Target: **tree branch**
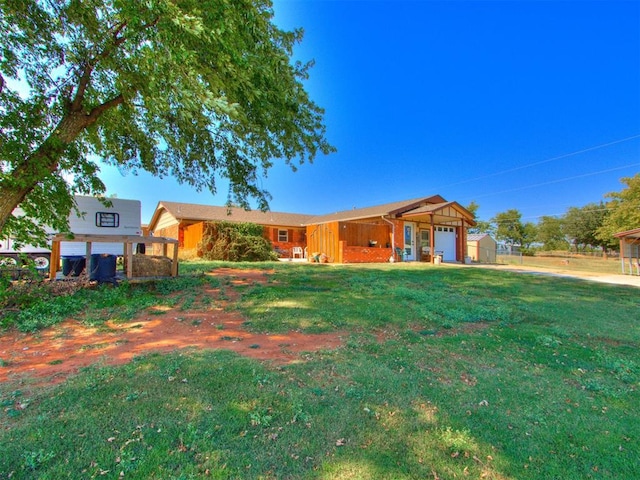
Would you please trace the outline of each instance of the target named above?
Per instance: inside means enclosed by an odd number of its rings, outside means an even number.
[[[120,23],[116,28],[113,34],[113,44],[110,46],[105,48],[91,59],[84,64],[79,80],[75,96],[71,103],[70,111],[75,112],[81,111],[85,92],[91,80],[91,75],[96,65],[103,59],[108,57],[116,47],[120,46],[125,40],[125,36],[119,37],[119,34],[123,31],[127,24],[127,21]]]
[[[78,112],[82,110],[82,104],[86,90],[91,80],[91,75],[95,67],[102,59],[106,58],[113,53],[114,49],[123,44],[127,40],[123,33],[129,23],[126,20],[113,27],[112,36],[113,40],[112,44],[106,47],[91,59],[85,63],[82,69],[82,73],[79,78],[76,94],[71,102],[70,109],[71,112]],[[151,28],[157,25],[160,17],[156,17],[152,22],[142,25],[142,31]]]
[[[90,111],[89,115],[89,122],[87,126],[95,123],[102,114],[108,110],[117,106],[125,102],[122,93],[111,99],[95,107]]]
[[[71,112],[76,112],[81,111],[82,107],[82,103],[84,99],[84,95],[87,87],[91,79],[91,75],[93,68],[90,63],[84,65],[82,74],[79,79],[78,84],[74,98],[71,102],[70,109]]]
[[[121,44],[124,40],[124,37],[119,37],[120,33],[125,29],[127,25],[127,21],[125,20],[116,26],[113,32],[112,37],[113,35],[114,44],[117,45]]]

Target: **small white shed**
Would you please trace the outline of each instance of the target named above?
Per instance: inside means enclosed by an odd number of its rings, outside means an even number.
[[[471,258],[471,261],[483,263],[495,263],[496,261],[497,242],[487,233],[482,233],[478,234],[467,234],[467,256]]]

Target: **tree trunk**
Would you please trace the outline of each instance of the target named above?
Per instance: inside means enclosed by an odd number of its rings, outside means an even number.
[[[118,105],[123,102],[123,97],[120,95],[100,105],[89,112],[82,111],[73,111],[64,116],[52,132],[34,152],[16,165],[6,178],[0,181],[0,232],[2,232],[9,217],[13,211],[25,198],[30,191],[44,178],[57,170],[59,160],[69,145],[74,142],[84,129],[95,123],[105,111]]]

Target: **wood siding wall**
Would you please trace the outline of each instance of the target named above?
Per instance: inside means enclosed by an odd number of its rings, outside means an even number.
[[[200,222],[183,227],[183,245],[180,246],[186,250],[197,249],[204,235],[204,222]]]
[[[392,253],[392,245],[402,247],[402,221],[394,220],[395,228],[395,238],[392,242],[393,229],[389,222],[370,220],[355,222],[333,222],[307,227],[307,247],[309,256],[316,254],[326,254],[330,263],[352,263],[375,262],[387,262]],[[377,242],[376,247],[370,247],[370,239]]]
[[[158,220],[155,225],[155,231],[154,236],[161,236],[156,233],[160,230],[172,227],[178,224],[177,219],[172,215],[166,211],[162,211],[160,215]]]
[[[298,246],[304,249],[306,246],[306,228],[303,227],[299,228],[282,226],[278,227],[267,226],[263,226],[263,237],[270,241],[277,252],[284,257],[290,257],[292,254],[292,248]],[[182,238],[181,247],[186,250],[197,249],[205,235],[208,234],[208,225],[216,222],[199,222],[193,224],[184,226],[182,230]],[[287,230],[288,242],[282,242],[278,240],[278,234],[279,230]],[[197,252],[198,256],[202,256],[202,252]]]
[[[384,247],[390,246],[391,240],[391,227],[389,224],[369,223],[342,223],[339,225],[340,231],[340,240],[345,242],[349,247],[370,247],[370,241],[375,241],[377,246]]]
[[[156,228],[154,232],[154,236],[159,237],[171,238],[175,239],[179,239],[179,226],[176,222],[172,225],[161,229]],[[153,244],[151,251],[147,251],[146,254],[158,255],[162,255],[162,245],[157,244]]]
[[[332,262],[342,263],[342,259],[338,258],[339,251],[338,247],[339,237],[339,222],[331,222],[329,223],[309,226],[306,228],[307,248],[309,257],[315,254],[325,254],[328,258],[328,262]]]

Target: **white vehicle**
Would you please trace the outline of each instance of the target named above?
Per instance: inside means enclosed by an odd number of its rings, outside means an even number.
[[[97,197],[81,196],[75,197],[80,216],[73,210],[70,214],[69,219],[70,232],[74,234],[127,235],[142,235],[141,220],[141,202],[137,200],[110,198],[111,206],[107,208]],[[48,270],[50,261],[50,249],[28,245],[15,249],[11,238],[0,238],[0,264],[9,265],[17,265],[22,254],[34,260],[37,270]],[[77,242],[61,242],[60,247],[61,257],[86,256],[85,244]],[[92,243],[92,253],[122,255],[122,245],[115,243],[97,243]]]

